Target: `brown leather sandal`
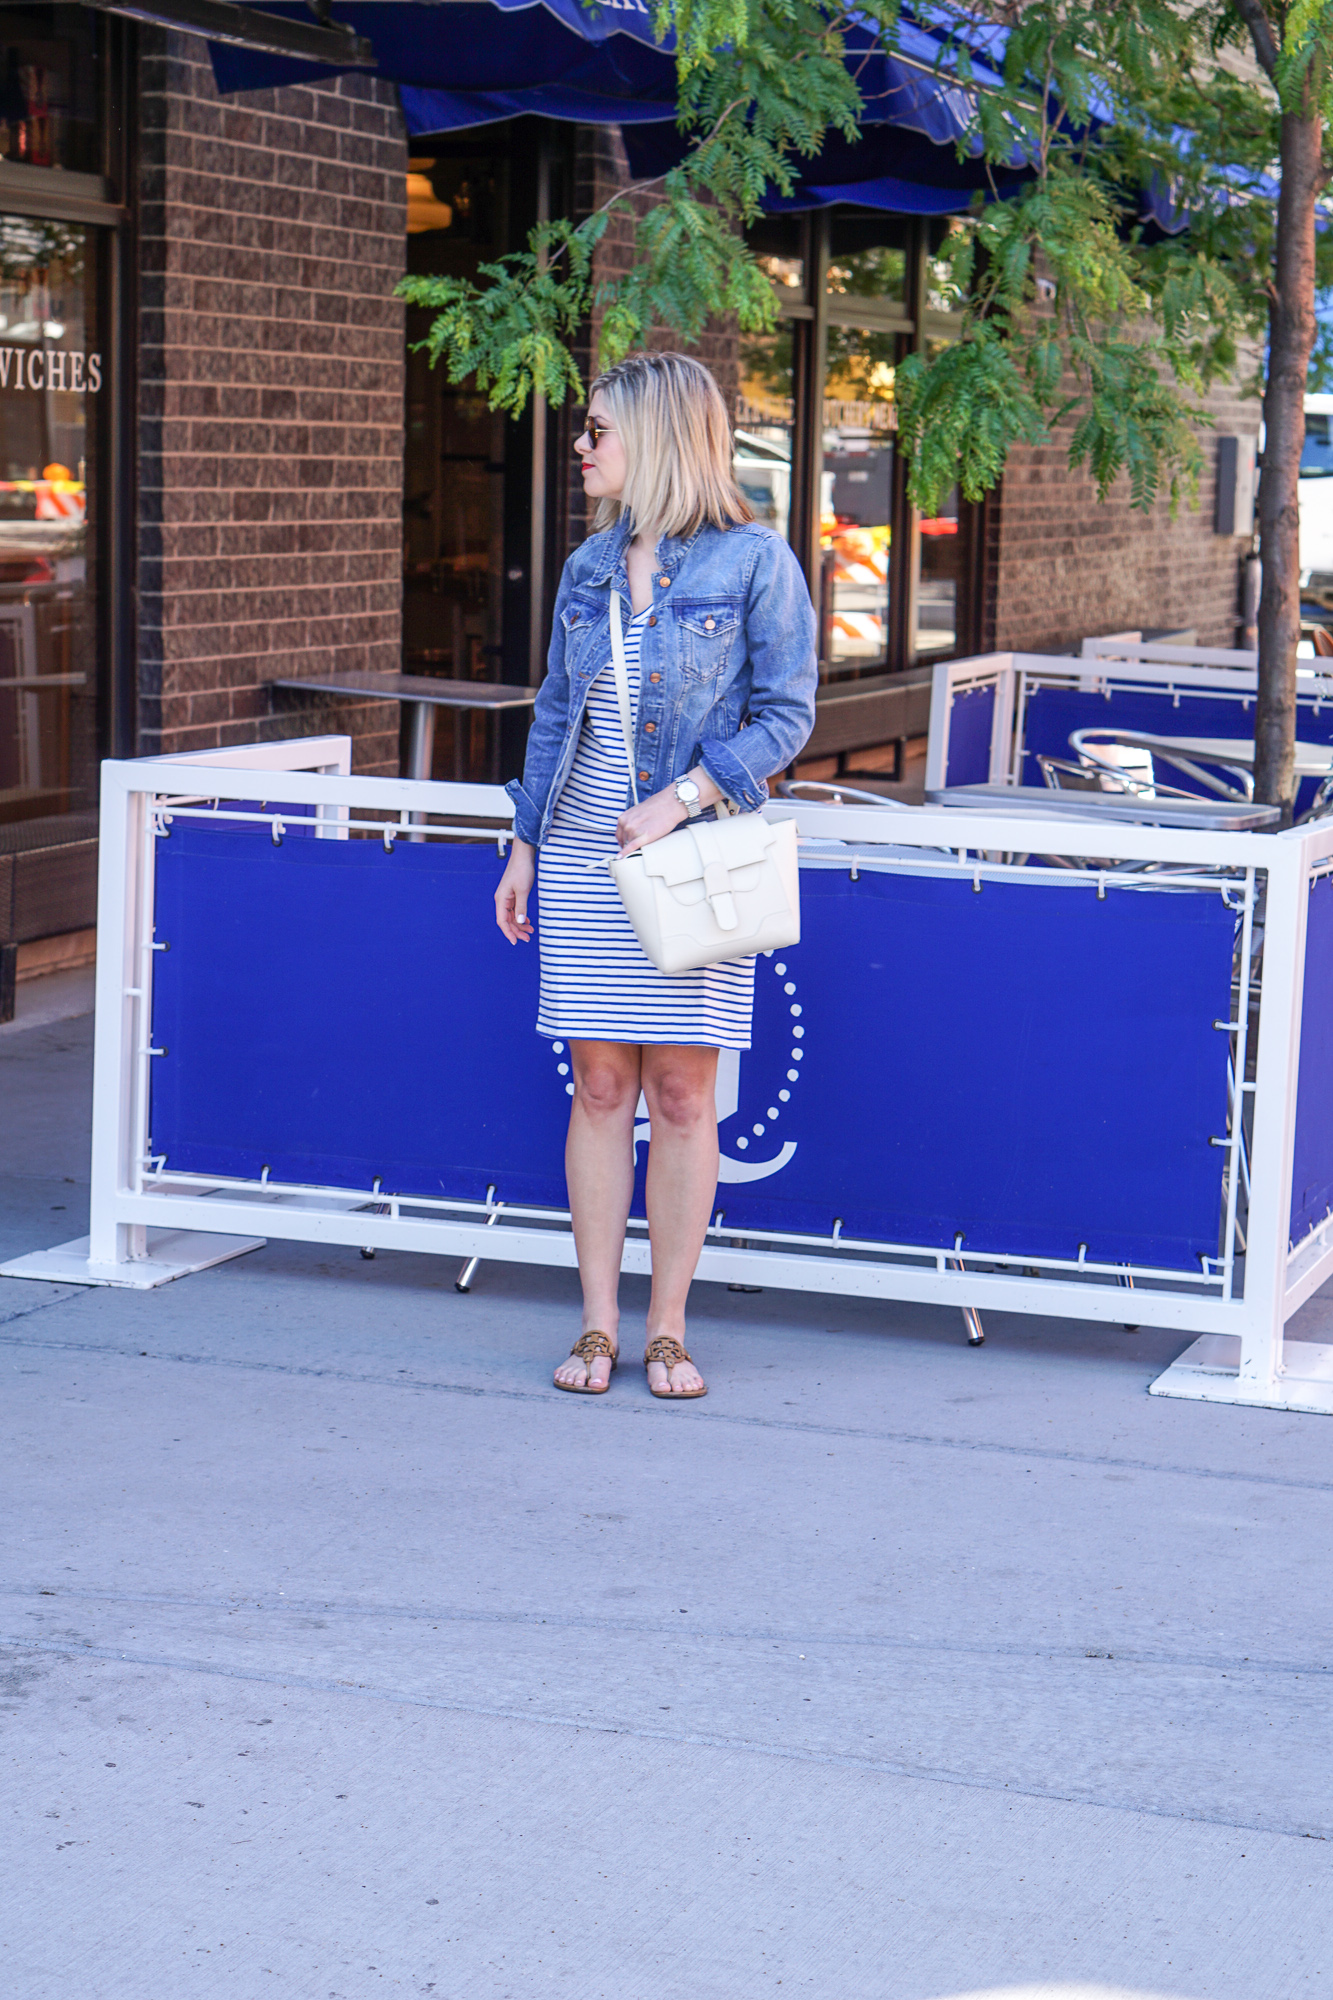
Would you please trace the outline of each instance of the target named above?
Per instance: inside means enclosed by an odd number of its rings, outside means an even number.
[[[593,1360],[609,1356],[613,1373],[617,1364],[617,1351],[606,1334],[599,1331],[590,1331],[583,1334],[571,1349],[570,1358],[577,1358],[584,1362],[589,1378],[582,1386],[555,1381],[553,1386],[571,1393],[605,1394],[610,1383],[596,1384],[590,1380]]]
[[[648,1342],[645,1351],[645,1367],[652,1362],[659,1362],[668,1369],[682,1362],[689,1362],[693,1365],[692,1359],[680,1341],[668,1336],[656,1336]],[[659,1399],[684,1400],[702,1397],[708,1393],[706,1384],[701,1384],[700,1388],[681,1391],[655,1388],[649,1381],[650,1392]]]

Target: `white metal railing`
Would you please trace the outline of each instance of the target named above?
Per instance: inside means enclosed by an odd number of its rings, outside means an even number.
[[[1237,1010],[1230,1022],[1229,1127],[1214,1140],[1225,1152],[1220,1250],[1197,1274],[1076,1257],[962,1254],[960,1246],[875,1241],[746,1228],[743,1248],[720,1212],[711,1227],[698,1270],[703,1279],[1041,1315],[1161,1326],[1201,1337],[1156,1386],[1159,1393],[1333,1411],[1333,1348],[1284,1344],[1285,1322],[1333,1273],[1333,1216],[1320,1220],[1299,1245],[1288,1243],[1310,883],[1333,866],[1333,823],[1271,836],[974,811],[914,810],[777,801],[768,813],[795,819],[814,865],[957,872],[974,880],[1102,882],[1124,866],[1178,873],[1114,874],[1115,887],[1216,889],[1238,913]],[[163,816],[277,818],[335,839],[359,830],[396,840],[410,823],[415,833],[505,841],[512,806],[500,787],[351,777],[326,738],[216,756],[109,763],[103,773],[91,1218],[89,1240],[13,1261],[6,1274],[148,1285],[273,1238],[573,1266],[577,1258],[564,1209],[419,1197],[379,1185],[353,1189],[176,1172],[148,1153],[148,1098],[155,949],[153,922],[156,821]],[[1254,947],[1261,904],[1263,951],[1257,1045],[1251,1041],[1249,993],[1261,980]],[[650,1249],[638,1224],[626,1242],[624,1269],[647,1271]],[[985,1033],[985,969],[959,965],[959,981],[976,983],[977,1033]],[[1004,857],[1049,854],[1068,864],[1048,874]],[[281,794],[281,817],[255,801],[257,774]]]

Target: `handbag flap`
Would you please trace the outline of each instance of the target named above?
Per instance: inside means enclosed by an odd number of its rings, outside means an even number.
[[[683,827],[640,850],[646,874],[662,879],[669,888],[704,878],[704,867],[690,829]],[[747,813],[710,825],[710,831],[716,834],[725,866],[729,870],[761,863],[766,857],[776,835],[759,813]]]

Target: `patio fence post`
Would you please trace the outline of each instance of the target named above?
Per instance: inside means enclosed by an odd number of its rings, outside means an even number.
[[[1308,896],[1306,838],[1295,832],[1270,837],[1271,858],[1267,871],[1262,994],[1258,1037],[1245,1300],[1238,1387],[1244,1400],[1272,1400],[1284,1374],[1283,1345]],[[1244,1099],[1237,1077],[1237,1116]],[[1248,1006],[1248,994],[1240,994],[1239,1005]]]

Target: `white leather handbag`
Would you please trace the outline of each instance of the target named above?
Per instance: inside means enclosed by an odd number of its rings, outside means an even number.
[[[760,812],[749,812],[709,821],[696,819],[629,855],[610,857],[608,865],[633,928],[648,958],[663,973],[679,973],[727,960],[794,945],[800,938],[799,875],[795,821],[766,822]],[[635,800],[638,804],[631,708],[618,592],[611,593],[611,635],[616,694]]]

